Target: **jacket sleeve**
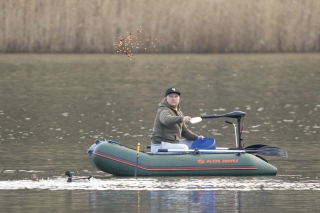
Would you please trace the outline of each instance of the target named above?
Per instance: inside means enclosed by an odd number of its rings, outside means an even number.
[[[198,139],[198,135],[197,135],[188,129],[186,125],[184,123],[182,127],[182,131],[181,135],[188,140],[193,141]]]
[[[182,122],[183,120],[183,116],[176,116],[172,115],[170,111],[172,110],[168,109],[161,109],[160,113],[159,114],[159,119],[162,124],[163,122],[163,124],[168,126],[174,124],[178,124]]]

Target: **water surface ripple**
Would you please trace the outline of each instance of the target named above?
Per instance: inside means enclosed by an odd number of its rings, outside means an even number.
[[[222,55],[208,54],[137,54],[131,61],[123,55],[93,54],[70,54],[66,55],[52,54],[1,54],[0,63],[0,212],[43,212],[42,206],[46,206],[45,212],[133,212],[258,212],[292,212],[299,210],[310,212],[318,211],[320,146],[319,141],[320,117],[320,54],[226,54]],[[277,158],[265,156],[267,160],[278,169],[278,175],[274,177],[181,177],[127,178],[117,177],[98,171],[89,164],[85,153],[95,139],[111,139],[133,148],[140,142],[142,150],[147,151],[146,146],[150,144],[150,136],[157,107],[164,95],[164,91],[171,86],[177,87],[181,92],[181,105],[183,113],[192,117],[208,114],[222,114],[236,110],[246,112],[244,131],[242,136],[245,146],[256,144],[264,144],[281,147],[288,151],[289,158]],[[224,119],[207,119],[199,123],[187,126],[196,133],[215,138],[218,147],[235,147],[233,126],[226,124]],[[91,182],[69,183],[60,175],[67,170],[72,171],[75,176],[93,175]],[[38,175],[40,182],[35,182],[30,179],[33,174]]]

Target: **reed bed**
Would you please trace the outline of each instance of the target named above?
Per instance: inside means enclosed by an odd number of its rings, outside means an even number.
[[[116,51],[127,54],[142,53],[211,53],[286,52],[315,52],[320,50],[320,0],[314,0],[193,0],[187,1],[181,0],[53,0],[0,0],[0,52],[73,53],[115,53]]]

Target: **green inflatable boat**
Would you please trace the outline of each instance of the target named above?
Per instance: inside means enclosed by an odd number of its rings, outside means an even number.
[[[140,151],[140,145],[135,149],[122,145],[118,142],[113,140],[95,140],[94,144],[88,149],[87,156],[92,166],[99,170],[118,176],[254,176],[277,175],[277,168],[268,163],[269,162],[260,155],[283,157],[287,157],[287,151],[280,148],[266,145],[258,144],[243,148],[241,144],[241,133],[236,131],[236,125],[230,122],[227,122],[234,125],[236,142],[237,148],[231,148],[200,149],[196,148],[188,150],[163,149],[157,151],[162,152],[177,153],[179,154],[153,154],[149,152]],[[195,118],[193,121],[197,122],[207,118],[215,118],[222,117],[237,118],[238,122],[238,129],[240,129],[240,122],[246,113],[237,111],[222,115],[208,115]]]

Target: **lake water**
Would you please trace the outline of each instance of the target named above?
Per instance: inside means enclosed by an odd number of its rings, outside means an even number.
[[[220,212],[314,212],[319,209],[320,189],[319,153],[320,111],[320,54],[249,54],[201,55],[195,54],[139,55],[129,58],[124,55],[76,54],[0,54],[0,212]],[[144,151],[150,142],[150,136],[157,107],[164,95],[165,90],[171,86],[176,86],[181,92],[181,107],[185,115],[196,117],[202,114],[222,114],[236,110],[247,112],[243,137],[245,145],[264,144],[281,147],[288,150],[289,158],[266,157],[269,162],[278,168],[278,175],[274,177],[175,177],[129,178],[117,177],[95,170],[89,163],[86,157],[86,152],[95,139],[112,139],[134,148],[139,142]],[[196,133],[215,138],[219,147],[235,147],[233,125],[227,125],[224,119],[209,119],[196,124],[188,124],[189,128]],[[69,169],[76,176],[93,176],[91,182],[69,183],[60,175]],[[35,173],[39,177],[39,182],[30,180]]]

